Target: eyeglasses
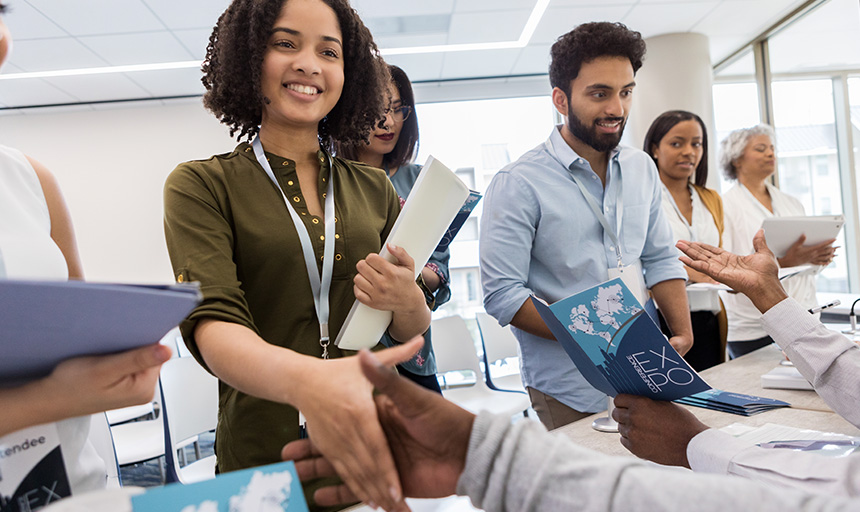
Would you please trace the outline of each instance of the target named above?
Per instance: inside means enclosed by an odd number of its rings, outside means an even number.
[[[414,108],[408,105],[407,105],[403,105],[395,108],[388,108],[383,111],[383,116],[391,115],[393,120],[397,122],[403,122],[408,118]]]

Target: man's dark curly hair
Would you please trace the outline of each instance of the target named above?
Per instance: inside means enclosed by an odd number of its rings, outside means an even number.
[[[550,84],[553,88],[557,87],[570,96],[570,82],[577,77],[583,63],[587,63],[604,56],[629,58],[635,74],[641,68],[646,49],[646,45],[639,32],[630,30],[623,23],[601,22],[593,22],[579,25],[573,30],[559,37],[551,49],[551,63],[549,69]]]
[[[273,26],[286,0],[234,0],[218,20],[210,37],[205,61],[202,66],[203,76],[202,81],[207,91],[203,99],[205,107],[230,128],[230,135],[251,140],[258,132],[262,117],[263,99],[261,88],[262,63]],[[343,39],[344,85],[340,99],[324,119],[320,121],[318,132],[322,146],[330,150],[334,140],[355,141],[365,140],[382,113],[387,103],[378,91],[385,90],[389,79],[387,68],[370,33],[347,0],[321,0],[336,13]]]

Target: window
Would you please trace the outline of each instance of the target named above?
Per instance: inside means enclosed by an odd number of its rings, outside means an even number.
[[[716,133],[710,137],[709,145],[718,163],[720,142],[732,131],[760,124],[760,113],[757,87],[754,81],[732,83],[718,83],[713,86],[714,104],[714,118]],[[735,183],[725,178],[721,169],[715,169],[711,172],[719,175],[719,192],[724,193]]]
[[[834,106],[833,83],[831,79],[813,80],[787,80],[775,81],[772,86],[776,135],[778,181],[780,189],[800,200],[803,205],[807,215],[843,214],[842,186],[840,177]],[[848,292],[848,273],[846,251],[841,249],[834,260],[817,278],[817,290],[832,292]],[[845,248],[845,231],[840,233],[835,245]]]

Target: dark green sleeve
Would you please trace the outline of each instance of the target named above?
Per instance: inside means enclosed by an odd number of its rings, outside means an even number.
[[[197,360],[208,369],[199,351],[194,335],[196,324],[205,317],[239,324],[256,331],[245,297],[238,280],[233,254],[233,237],[232,222],[225,189],[216,178],[189,164],[182,164],[173,171],[167,179],[164,190],[164,225],[167,247],[175,277],[180,282],[200,281],[203,301],[186,319],[180,326],[184,340]]]

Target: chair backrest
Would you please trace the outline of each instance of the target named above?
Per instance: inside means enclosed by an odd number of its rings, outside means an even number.
[[[463,318],[457,315],[432,320],[431,328],[438,375],[447,372],[469,370],[475,372],[476,378],[482,382],[482,373],[473,338]]]
[[[106,487],[110,489],[121,487],[119,469],[114,444],[108,419],[105,413],[98,413],[91,416],[91,423],[88,438],[98,455],[104,460],[107,477]]]
[[[485,354],[485,362],[491,364],[499,360],[515,357],[518,357],[518,341],[511,331],[509,327],[502,327],[495,318],[484,312],[477,312],[476,318],[483,342]]]
[[[218,396],[218,380],[203,369],[192,357],[180,357],[169,360],[162,366],[160,378],[162,403],[162,413],[165,431],[165,453],[169,481],[181,481],[179,474],[179,463],[176,456],[178,445],[189,438],[215,429],[217,424]]]

